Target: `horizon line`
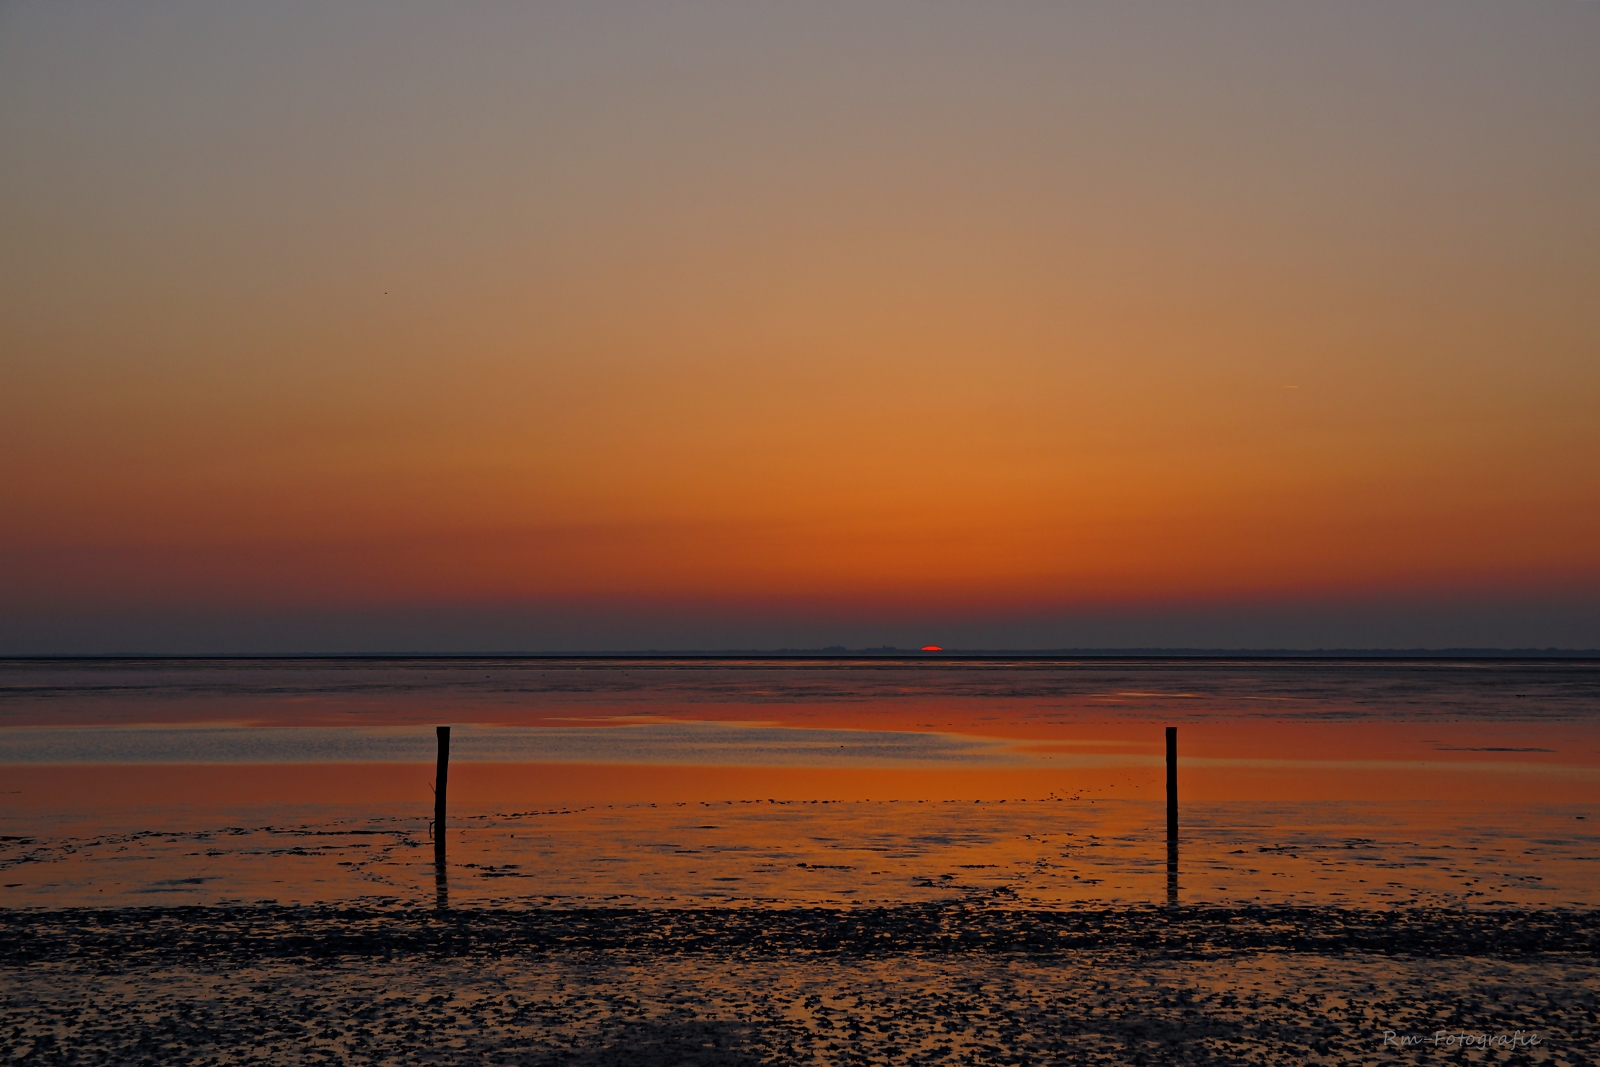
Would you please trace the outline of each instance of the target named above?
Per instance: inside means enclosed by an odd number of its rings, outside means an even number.
[[[1018,659],[1364,659],[1600,659],[1600,649],[1558,648],[1439,647],[1315,648],[1218,648],[1141,646],[1032,649],[922,649],[883,646],[852,649],[837,645],[820,648],[668,649],[561,651],[536,650],[422,651],[175,652],[29,653],[0,653],[0,661],[217,660],[380,660],[423,659],[446,660],[493,659],[559,660],[564,659],[750,659],[776,658],[827,660],[874,659],[912,659],[923,660],[999,658]]]

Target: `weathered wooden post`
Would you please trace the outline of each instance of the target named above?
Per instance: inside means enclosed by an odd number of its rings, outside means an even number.
[[[446,859],[445,817],[446,819],[450,728],[445,726],[436,727],[437,749],[436,778],[434,792],[434,817],[432,825],[434,849],[436,908],[442,910],[448,908],[448,887]]]
[[[448,767],[450,740],[450,726],[441,726],[436,728],[437,742],[437,754],[436,777],[434,796],[434,822],[433,820],[435,862],[441,864],[445,861],[445,824],[447,804]]]
[[[1176,846],[1178,831],[1177,766],[1177,727],[1167,727],[1165,731],[1166,755],[1167,840],[1172,846]]]
[[[1178,901],[1178,810],[1177,787],[1177,727],[1167,727],[1165,731],[1166,753],[1167,850],[1167,893],[1169,905],[1176,905]]]

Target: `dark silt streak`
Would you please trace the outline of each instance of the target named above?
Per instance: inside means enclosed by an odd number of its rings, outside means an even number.
[[[1476,958],[1572,953],[1593,959],[1600,950],[1600,911],[1589,909],[1507,908],[1469,911],[1437,907],[1359,908],[1307,905],[1250,906],[1090,906],[1060,910],[996,907],[987,901],[931,901],[918,903],[775,908],[714,906],[645,909],[621,907],[463,908],[441,919],[428,910],[366,904],[294,906],[267,902],[244,906],[0,909],[0,930],[10,949],[10,967],[82,961],[114,940],[125,953],[188,966],[246,966],[273,959],[326,960],[413,954],[436,958],[516,958],[552,952],[626,952],[662,958],[696,953],[771,956],[794,952],[850,958],[895,958],[911,951],[946,957],[1025,954],[1056,959],[1105,948],[1193,958],[1254,951],[1332,954],[1359,952]],[[229,937],[197,936],[198,931],[227,930]]]

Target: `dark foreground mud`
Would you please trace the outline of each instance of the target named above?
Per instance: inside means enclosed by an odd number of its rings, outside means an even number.
[[[1334,909],[1135,909],[1047,912],[920,904],[895,908],[644,911],[397,911],[320,908],[149,909],[0,912],[0,1063],[662,1065],[1144,1063],[1207,1064],[1484,1062],[1592,1064],[1600,1034],[1600,916],[1589,912],[1354,911]]]

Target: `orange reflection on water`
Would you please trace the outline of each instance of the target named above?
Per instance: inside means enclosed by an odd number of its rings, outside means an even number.
[[[450,804],[460,811],[522,810],[530,807],[742,799],[813,800],[954,800],[1081,799],[1158,800],[1164,796],[1164,780],[1155,754],[1139,752],[1136,763],[1064,768],[763,767],[589,764],[454,763],[450,783]],[[1408,761],[1382,766],[1359,760],[1360,749],[1329,744],[1316,760],[1270,758],[1265,742],[1250,747],[1248,734],[1219,725],[1180,732],[1180,799],[1186,802],[1253,801],[1474,801],[1490,797],[1505,803],[1600,803],[1600,778],[1591,767],[1541,766],[1523,754],[1493,753],[1518,759]],[[8,820],[111,818],[151,809],[185,810],[202,817],[240,809],[317,805],[431,808],[432,764],[345,764],[8,766],[9,788],[0,800]],[[1295,726],[1314,736],[1300,738],[1309,746],[1321,729]],[[1209,755],[1223,751],[1249,753],[1229,758]]]

